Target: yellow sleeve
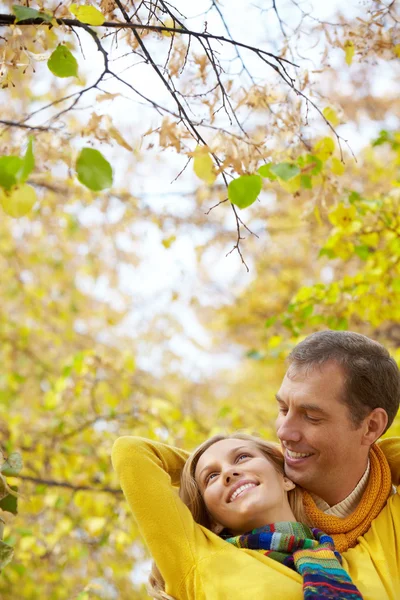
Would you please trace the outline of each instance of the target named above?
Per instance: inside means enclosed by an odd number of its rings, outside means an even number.
[[[391,438],[387,438],[379,441],[378,444],[380,448],[384,453],[390,467],[392,476],[392,483],[396,486],[400,485],[400,437],[395,437]]]
[[[179,483],[180,474],[188,453],[161,443],[137,437],[125,436],[116,440],[112,450],[112,462],[124,493],[142,536],[158,567],[166,583],[166,592],[172,595],[177,593],[184,579],[195,563],[197,551],[204,546],[205,540],[200,527],[195,523],[189,510],[180,499],[177,490],[171,486]]]

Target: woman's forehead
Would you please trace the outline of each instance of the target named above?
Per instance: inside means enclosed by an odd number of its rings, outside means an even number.
[[[231,455],[239,449],[255,449],[257,448],[255,444],[252,440],[229,438],[230,439],[221,440],[211,445],[200,457],[195,470],[195,477],[209,464],[222,460],[229,459]]]

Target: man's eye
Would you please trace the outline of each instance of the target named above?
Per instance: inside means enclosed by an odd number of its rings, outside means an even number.
[[[310,417],[312,416],[305,415],[306,420],[312,423],[318,423],[322,420],[321,419]]]
[[[282,414],[286,415],[288,411],[288,409],[283,407],[280,407],[279,409],[279,413]]]

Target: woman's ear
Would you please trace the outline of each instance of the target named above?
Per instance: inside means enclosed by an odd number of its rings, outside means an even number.
[[[296,484],[291,480],[284,476],[283,478],[284,484],[284,490],[287,492],[295,488],[296,486]]]
[[[223,531],[224,527],[220,524],[213,522],[211,526],[211,531],[217,535],[218,535]]]

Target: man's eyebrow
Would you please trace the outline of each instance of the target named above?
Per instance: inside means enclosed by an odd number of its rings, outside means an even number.
[[[323,409],[317,405],[310,403],[304,403],[300,405],[299,406],[299,407],[305,410],[306,410],[319,413],[319,414],[328,416],[328,413]]]
[[[325,416],[329,416],[327,412],[323,409],[317,405],[312,403],[303,403],[298,405],[298,408],[304,410],[313,412],[318,413]],[[285,404],[284,400],[278,394],[275,395],[277,402]]]
[[[228,454],[230,456],[234,455],[237,451],[244,449],[251,450],[246,446],[240,446],[230,450]],[[199,474],[199,478],[201,478],[201,476],[204,472],[213,468],[213,463],[210,463],[203,468]]]

